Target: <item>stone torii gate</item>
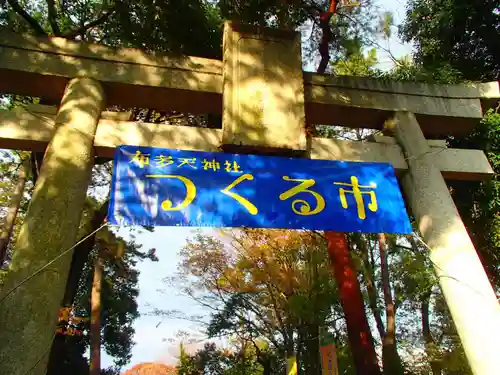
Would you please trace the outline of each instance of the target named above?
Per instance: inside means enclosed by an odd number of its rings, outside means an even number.
[[[425,139],[466,133],[482,119],[482,106],[489,106],[500,97],[498,82],[469,85],[433,85],[403,83],[352,77],[337,77],[301,72],[300,36],[294,32],[257,28],[227,23],[224,32],[224,61],[191,57],[172,57],[148,55],[138,50],[118,49],[55,38],[39,38],[0,32],[0,92],[36,96],[61,102],[57,112],[42,105],[0,112],[0,147],[46,152],[30,205],[17,242],[9,276],[0,295],[0,374],[44,374],[58,312],[70,266],[71,254],[64,255],[31,280],[16,288],[18,283],[75,244],[94,156],[112,157],[116,146],[123,144],[208,151],[261,152],[320,159],[391,163],[399,175],[405,196],[424,239],[431,249],[430,256],[472,369],[475,375],[492,375],[500,370],[500,357],[495,343],[500,334],[500,306],[446,186],[446,179],[481,180],[492,176],[493,172],[482,150],[447,149],[444,141]],[[223,113],[223,129],[194,128],[128,121],[127,115],[102,112],[105,107],[116,104],[126,107],[138,107],[201,113]],[[306,123],[380,129],[392,132],[395,137],[375,137],[369,142],[311,138],[306,131]]]

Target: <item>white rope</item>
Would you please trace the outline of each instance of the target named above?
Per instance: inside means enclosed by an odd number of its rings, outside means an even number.
[[[442,277],[449,278],[457,282],[462,284],[481,296],[486,297],[483,293],[467,283],[455,277],[448,274],[438,265],[429,257],[430,262],[438,269],[444,274],[439,277]],[[425,248],[426,248],[430,251],[434,251],[433,250],[415,231],[412,234],[414,238],[415,238],[423,244]],[[500,297],[496,296],[498,302],[499,300],[500,302]]]
[[[40,273],[48,267],[66,254],[71,251],[80,244],[92,236],[104,227],[108,225],[107,221],[106,223],[102,224],[99,228],[95,230],[83,238],[71,247],[60,254],[50,261],[33,273],[24,279],[18,284],[7,292],[0,300],[0,304],[11,294],[17,289],[32,278]]]

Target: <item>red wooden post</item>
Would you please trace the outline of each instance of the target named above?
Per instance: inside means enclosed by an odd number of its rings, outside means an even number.
[[[355,364],[357,374],[362,375],[381,375],[370,329],[365,312],[364,303],[361,292],[356,273],[352,264],[350,257],[345,234],[336,232],[325,231],[325,236],[328,241],[328,254],[339,288],[341,304],[342,304],[346,320],[349,340]]]

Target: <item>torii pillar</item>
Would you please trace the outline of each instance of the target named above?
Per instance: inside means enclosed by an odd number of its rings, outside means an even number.
[[[68,251],[76,242],[81,216],[94,161],[93,144],[99,118],[104,105],[104,90],[99,82],[88,78],[75,78],[68,83],[55,119],[56,127],[45,154],[29,207],[17,240],[7,279],[0,293],[0,339],[4,344],[0,346],[0,373],[7,375],[45,375],[50,351],[55,331],[55,324],[64,293],[73,251]],[[53,262],[33,278],[26,280],[49,262]]]
[[[390,123],[388,129],[393,131],[405,154],[409,167],[408,171],[402,179],[403,190],[417,219],[419,229],[430,250],[430,258],[432,262],[442,290],[471,368],[475,375],[484,375],[500,373],[500,354],[498,342],[500,335],[500,305],[471,240],[455,206],[446,183],[434,161],[439,156],[431,151],[414,114],[407,112],[399,112]]]

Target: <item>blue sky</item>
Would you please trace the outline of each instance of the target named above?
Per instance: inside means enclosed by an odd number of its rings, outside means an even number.
[[[392,35],[388,42],[381,39],[377,42],[386,49],[389,49],[394,56],[398,58],[411,54],[412,49],[412,45],[407,43],[403,43],[398,36],[397,27],[395,27],[403,22],[405,15],[405,10],[407,2],[406,0],[378,0],[377,3],[381,10],[392,12],[395,26],[392,30]],[[384,69],[389,69],[394,65],[392,60],[388,53],[378,48],[377,53],[379,60],[379,68]]]
[[[185,243],[187,238],[192,237],[195,228],[163,228],[158,228],[152,233],[147,232],[137,235],[137,241],[143,245],[143,249],[156,248],[160,261],[156,263],[145,261],[139,265],[140,274],[139,281],[139,293],[138,301],[141,317],[137,319],[134,326],[136,331],[134,338],[135,344],[132,353],[132,358],[129,367],[142,362],[155,362],[174,363],[178,352],[179,340],[175,338],[178,331],[184,331],[201,340],[200,328],[189,322],[180,320],[168,319],[148,314],[155,308],[167,310],[174,309],[190,312],[197,307],[187,298],[179,295],[177,291],[170,288],[162,281],[165,277],[172,276],[176,270],[178,259],[178,253]],[[395,57],[401,57],[411,53],[411,45],[403,44],[397,36],[397,29],[393,28],[392,36],[388,42],[380,38],[377,43],[390,50]],[[377,4],[381,10],[391,11],[394,16],[395,25],[400,24],[404,18],[406,1],[402,0],[378,0]],[[379,69],[390,69],[393,65],[392,60],[384,50],[378,49]],[[112,365],[111,359],[104,353],[103,360],[103,366]],[[210,229],[204,231],[210,234]],[[197,346],[191,346],[192,351]]]
[[[192,323],[180,320],[168,319],[150,314],[154,308],[169,310],[176,309],[186,311],[190,311],[198,307],[187,298],[179,295],[177,291],[170,288],[162,281],[165,277],[172,276],[176,270],[178,259],[177,253],[184,246],[186,239],[192,236],[195,230],[194,228],[178,227],[157,227],[153,233],[145,232],[137,235],[137,242],[143,245],[142,250],[156,248],[159,262],[153,262],[146,260],[139,264],[140,275],[139,280],[139,292],[138,303],[141,317],[136,320],[134,327],[136,331],[134,338],[135,344],[133,351],[133,356],[129,366],[143,362],[159,361],[169,363],[173,363],[178,352],[178,342],[174,345],[167,340],[175,338],[176,333],[181,330],[188,332],[195,336],[199,336],[199,327],[195,327]],[[104,353],[103,366],[111,365],[111,359]],[[127,230],[122,230],[118,233],[126,236]]]

